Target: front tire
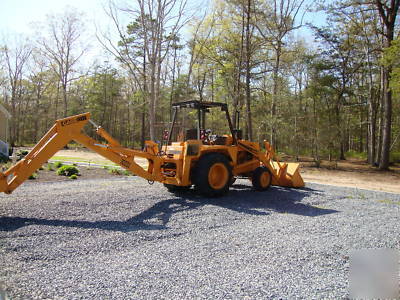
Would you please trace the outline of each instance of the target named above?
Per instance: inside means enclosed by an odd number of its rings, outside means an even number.
[[[204,196],[211,197],[217,197],[222,196],[228,192],[232,175],[232,168],[230,164],[229,160],[225,155],[218,153],[212,153],[204,156],[198,161],[196,167],[192,181],[194,182],[195,188],[198,192]]]
[[[253,172],[251,180],[252,180],[252,184],[256,191],[264,191],[268,189],[270,187],[272,179],[272,176],[269,170],[265,167],[257,167]]]

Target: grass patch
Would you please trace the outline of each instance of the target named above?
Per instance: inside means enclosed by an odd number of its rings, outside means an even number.
[[[109,173],[113,175],[122,175],[123,173],[123,171],[121,169],[117,168],[113,168],[109,170]]]
[[[115,175],[131,176],[133,175],[130,171],[126,170],[124,170],[117,168],[113,168],[108,170],[109,173]]]
[[[359,199],[363,200],[367,199],[366,198],[365,194],[361,193],[358,194]]]
[[[131,172],[127,170],[123,170],[122,174],[125,176],[130,176],[133,174]]]
[[[76,163],[82,162],[87,163],[96,163],[101,161],[96,161],[88,159],[81,158],[75,157],[70,157],[58,156],[54,156],[50,159],[61,161],[64,161]]]
[[[351,150],[352,151],[348,151],[345,153],[345,157],[350,158],[364,159],[363,160],[367,159],[367,153],[365,152],[359,152]]]
[[[96,160],[87,159],[79,157],[61,156],[56,155],[51,158],[53,160],[57,160],[61,162],[82,163],[93,164],[102,166],[104,167],[103,168],[107,170],[104,166],[110,168],[119,166],[119,165],[105,159],[103,160],[100,159]],[[147,167],[147,163],[138,163],[143,167]]]
[[[378,202],[386,204],[391,204],[400,205],[400,201],[396,201],[388,199],[384,199],[382,200],[378,200]]]
[[[78,177],[76,174],[72,174],[74,175],[69,176],[69,179],[75,180],[79,178]]]
[[[0,170],[3,169],[7,170],[8,169],[12,166],[12,162],[10,161],[9,161],[5,163],[0,163]]]
[[[95,164],[100,165],[113,167],[111,166],[118,166],[115,163],[104,160],[93,160],[76,157],[57,156],[54,156],[50,159],[55,160],[68,162],[77,163],[82,163]]]

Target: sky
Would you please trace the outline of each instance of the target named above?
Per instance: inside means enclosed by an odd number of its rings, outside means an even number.
[[[106,2],[102,0],[0,0],[0,33],[29,33],[31,30],[31,22],[45,21],[47,15],[61,13],[67,5],[77,8],[85,13],[88,20],[101,20],[105,15],[102,8],[102,3]]]
[[[28,37],[34,40],[35,36],[35,28],[34,23],[41,22],[46,23],[47,19],[47,15],[62,14],[68,6],[77,9],[77,11],[84,13],[86,29],[84,35],[85,44],[88,46],[86,54],[81,61],[86,65],[92,65],[94,56],[99,61],[110,61],[110,55],[106,53],[98,43],[96,39],[96,26],[105,30],[109,25],[109,18],[104,11],[103,6],[108,3],[108,0],[0,0],[0,42],[4,40],[10,43],[14,41],[18,41],[20,36],[23,38]]]
[[[0,0],[0,33],[25,33],[29,34],[31,31],[31,22],[45,21],[46,15],[62,12],[66,6],[72,6],[85,13],[90,27],[94,21],[101,23],[108,18],[103,11],[103,5],[107,4],[107,0]],[[319,23],[323,22],[323,18],[314,14],[312,16],[308,16],[306,19]],[[204,2],[201,0],[192,0],[191,2]]]
[[[28,37],[34,38],[35,29],[32,24],[36,22],[46,22],[46,15],[53,14],[61,14],[67,6],[71,6],[85,14],[87,30],[86,29],[87,38],[92,46],[90,51],[94,55],[99,55],[104,52],[98,44],[95,37],[96,25],[104,30],[110,25],[109,17],[104,12],[103,6],[108,4],[108,0],[0,0],[0,41],[21,34]],[[305,21],[312,21],[315,25],[320,25],[324,23],[324,18],[320,13],[316,14],[315,13],[306,15]],[[310,31],[306,29],[302,29],[297,33],[297,37],[302,36],[306,41],[313,39]],[[188,0],[189,5],[199,5],[204,3],[208,3],[208,0]],[[131,0],[118,0],[118,3],[126,3]],[[203,8],[208,5],[202,5]]]

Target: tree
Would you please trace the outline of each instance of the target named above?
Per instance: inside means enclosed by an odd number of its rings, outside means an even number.
[[[177,38],[180,30],[187,21],[184,16],[184,12],[186,5],[186,1],[170,0],[172,1],[152,0],[137,0],[135,6],[131,7],[118,8],[111,1],[108,12],[118,32],[120,40],[118,45],[115,45],[109,37],[104,36],[100,41],[104,47],[116,57],[129,70],[130,74],[137,84],[142,87],[143,94],[149,107],[148,111],[150,132],[150,139],[155,140],[156,109],[160,99],[160,89],[162,66],[166,57]],[[118,12],[123,12],[127,13],[131,20],[125,30],[118,20]]]
[[[16,41],[12,47],[5,45],[0,49],[6,66],[8,81],[10,96],[9,104],[11,108],[12,117],[10,121],[10,143],[13,147],[19,138],[18,124],[21,117],[18,109],[18,105],[22,98],[23,80],[25,73],[25,68],[31,55],[32,51],[31,45],[21,40]]]
[[[394,94],[398,96],[400,95],[400,37],[396,37],[398,38],[396,39],[392,42],[390,47],[385,49],[384,54],[384,59],[383,63],[387,66],[391,66],[392,68],[390,87],[393,93]]]
[[[363,53],[358,52],[358,50],[352,46],[354,39],[346,29],[346,26],[341,26],[338,23],[332,23],[330,28],[321,29],[317,29],[317,35],[323,42],[325,46],[325,50],[321,50],[325,66],[326,67],[320,71],[327,72],[334,79],[332,82],[332,87],[336,92],[333,101],[335,103],[333,112],[336,119],[336,127],[338,139],[340,146],[340,159],[345,160],[345,141],[342,127],[343,121],[341,115],[341,110],[343,106],[351,104],[349,100],[351,97],[353,92],[350,86],[354,78],[354,74],[359,70],[364,60]],[[334,26],[338,24],[339,26]]]
[[[390,47],[385,49],[384,56],[384,65],[391,65],[392,69],[390,81],[390,88],[392,91],[393,95],[397,101],[397,115],[395,112],[394,114],[399,121],[400,103],[400,37],[397,37],[392,43]],[[400,128],[397,128],[397,135],[395,135],[392,143],[390,147],[390,151],[393,151],[395,144],[399,142],[400,136]],[[396,108],[396,106],[393,107]]]
[[[265,43],[271,46],[275,53],[274,60],[272,64],[273,68],[273,80],[272,101],[270,111],[271,124],[270,139],[271,143],[276,146],[276,133],[277,129],[276,125],[277,113],[277,107],[279,99],[279,76],[281,69],[281,59],[285,51],[285,39],[288,37],[289,33],[301,27],[303,24],[296,24],[297,19],[304,5],[305,0],[269,0],[259,5],[257,10],[255,19],[256,21],[255,25],[259,33],[264,40]]]
[[[381,153],[379,164],[379,169],[384,170],[389,169],[389,160],[391,141],[392,117],[392,90],[390,89],[391,73],[393,68],[393,64],[388,64],[383,67],[382,77],[383,89],[384,96],[383,99],[383,131]],[[400,0],[375,0],[376,9],[378,10],[380,17],[384,26],[383,34],[384,38],[384,48],[390,48],[395,36],[395,31],[396,19],[400,4]]]
[[[42,108],[45,106],[43,102],[44,102],[45,94],[51,83],[52,72],[47,68],[49,67],[44,59],[38,51],[33,51],[32,60],[32,65],[31,63],[29,78],[31,90],[32,95],[35,102],[35,112],[39,115],[43,112]],[[40,136],[39,126],[40,118],[34,118],[33,123],[33,132],[32,141],[35,142]]]
[[[63,116],[68,116],[68,88],[70,83],[78,77],[72,77],[76,71],[76,67],[80,59],[87,50],[87,46],[83,46],[80,42],[84,29],[83,14],[69,7],[62,15],[49,15],[49,22],[45,26],[46,36],[40,36],[38,39],[39,46],[42,53],[49,61],[51,67],[57,76],[61,85],[63,106]]]

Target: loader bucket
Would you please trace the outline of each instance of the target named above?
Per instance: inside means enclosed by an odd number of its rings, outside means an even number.
[[[300,174],[300,165],[297,163],[280,163],[273,161],[270,162],[274,170],[276,176],[273,176],[272,181],[272,185],[282,186],[287,187],[304,187],[304,182]]]
[[[260,159],[265,166],[269,169],[272,174],[272,185],[282,186],[287,187],[304,187],[305,185],[303,180],[300,174],[300,164],[296,163],[281,163],[275,156],[275,152],[273,148],[269,142],[264,141],[264,145],[266,150],[265,154]]]

